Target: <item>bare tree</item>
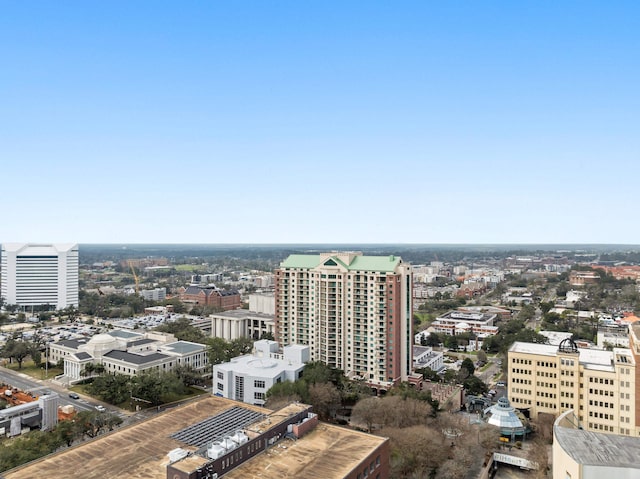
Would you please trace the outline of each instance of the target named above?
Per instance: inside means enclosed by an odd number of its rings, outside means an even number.
[[[315,412],[319,415],[321,419],[326,419],[334,416],[337,409],[340,405],[341,396],[336,386],[331,383],[318,383],[310,385],[309,389],[309,394],[310,402]]]
[[[370,397],[357,402],[352,411],[352,420],[358,422],[364,423],[369,431],[370,433],[373,429],[374,424],[379,423],[381,410],[380,405],[380,399],[376,397]]]

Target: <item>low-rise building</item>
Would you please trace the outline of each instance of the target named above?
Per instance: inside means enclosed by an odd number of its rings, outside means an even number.
[[[439,317],[431,324],[435,332],[453,335],[470,332],[479,337],[485,337],[497,334],[498,328],[493,324],[498,314],[492,313],[472,312],[450,311]]]
[[[166,288],[156,288],[148,290],[144,289],[140,291],[140,295],[147,301],[162,301],[166,299]]]
[[[434,371],[438,371],[444,367],[444,356],[442,352],[433,350],[433,348],[426,346],[421,346],[413,345],[413,369],[429,368]]]
[[[179,293],[180,301],[203,306],[211,306],[226,311],[240,308],[242,305],[240,294],[237,290],[223,290],[214,286],[207,286],[191,285],[186,288],[180,288]]]
[[[309,361],[309,347],[295,344],[284,346],[282,355],[278,353],[278,342],[267,340],[254,341],[254,351],[250,354],[237,357],[226,363],[214,365],[214,385],[213,389],[214,393],[223,397],[257,405],[263,405],[266,398],[266,393],[274,384],[285,381],[294,381],[301,378],[305,363]]]
[[[37,477],[63,477],[67,479],[85,479],[89,477],[116,479],[124,476],[151,479],[204,479],[218,477],[233,479],[259,478],[352,479],[388,479],[390,475],[390,439],[320,422],[307,404],[295,403],[275,411],[247,404],[243,405],[217,396],[204,396],[105,435],[2,473],[4,479],[19,479]]]
[[[98,334],[89,339],[65,340],[49,344],[50,360],[54,362],[64,360],[64,374],[58,379],[66,383],[72,383],[91,375],[91,370],[87,365],[102,365],[106,372],[114,374],[135,375],[152,370],[167,372],[179,366],[189,366],[200,372],[205,372],[207,365],[206,345],[184,341],[176,341],[173,335],[155,332],[138,333],[124,330],[113,330],[108,333]]]
[[[212,314],[209,316],[211,324],[210,336],[223,338],[228,341],[242,337],[248,337],[257,340],[268,334],[273,338],[275,324],[274,315],[250,311],[243,309],[239,309]]]

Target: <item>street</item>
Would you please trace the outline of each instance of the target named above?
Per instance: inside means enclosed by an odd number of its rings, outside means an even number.
[[[30,392],[36,395],[43,395],[45,390],[58,393],[60,397],[60,405],[70,404],[80,411],[92,411],[100,402],[94,400],[90,400],[81,396],[80,399],[73,399],[69,397],[69,391],[65,388],[57,384],[50,380],[36,380],[29,376],[0,366],[0,381],[26,392]],[[109,405],[103,404],[109,410],[123,417],[127,417],[126,413]]]

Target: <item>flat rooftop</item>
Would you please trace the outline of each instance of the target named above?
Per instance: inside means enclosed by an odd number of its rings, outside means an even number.
[[[633,360],[628,349],[616,348],[612,351],[600,350],[584,348],[579,348],[579,362],[587,369],[606,371],[615,371],[612,361],[615,355],[621,355],[630,357],[629,362],[631,364]],[[515,342],[508,351],[510,352],[519,353],[540,355],[552,357],[556,357],[558,350],[558,346],[545,344],[519,342]]]
[[[207,319],[211,320],[213,318],[220,318],[240,320],[247,319],[253,319],[274,320],[275,315],[266,313],[256,312],[244,309],[235,309],[237,310],[232,310],[210,314]]]
[[[96,439],[62,451],[26,465],[3,473],[4,479],[19,479],[35,477],[63,477],[67,479],[84,479],[91,477],[106,479],[119,479],[123,477],[151,479],[166,479],[166,466],[169,462],[168,452],[176,448],[194,450],[183,443],[171,438],[170,435],[232,407],[240,404],[235,401],[213,396],[205,396],[182,406],[171,409],[148,420],[120,429]],[[269,410],[242,403],[242,407],[269,414]]]
[[[35,477],[63,477],[67,479],[84,479],[91,477],[106,479],[123,478],[166,479],[169,460],[168,453],[172,450],[178,448],[194,452],[197,448],[169,437],[186,428],[236,406],[265,414],[270,417],[261,419],[245,428],[250,436],[273,427],[293,414],[305,410],[308,406],[295,403],[275,412],[262,408],[214,396],[206,396],[179,407],[173,408],[150,419],[118,430],[93,440],[59,452],[2,474],[4,479],[19,479]],[[234,479],[294,478],[321,479],[344,477],[375,449],[389,439],[319,422],[317,427],[297,441],[283,440],[223,476]],[[194,454],[177,463],[180,470],[191,471],[206,463],[206,459]]]
[[[319,423],[317,427],[297,441],[282,441],[233,470],[225,474],[224,478],[233,479],[297,478],[314,479],[342,478],[352,471],[369,453],[389,439],[355,431],[348,429],[323,423]]]

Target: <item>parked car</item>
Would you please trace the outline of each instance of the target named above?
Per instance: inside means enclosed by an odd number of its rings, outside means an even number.
[[[500,381],[496,383],[496,386],[499,387],[506,387],[506,383],[504,381]]]
[[[73,392],[71,393],[69,393],[69,397],[73,399],[79,399],[80,397],[77,393]]]
[[[101,405],[97,405],[96,404],[95,409],[100,412],[105,412],[106,410],[107,409],[103,406]]]

